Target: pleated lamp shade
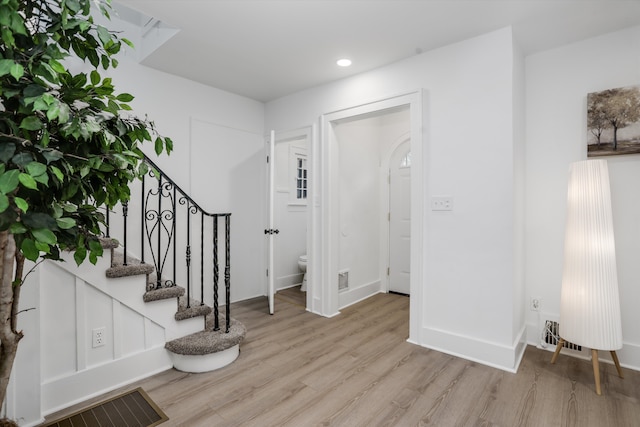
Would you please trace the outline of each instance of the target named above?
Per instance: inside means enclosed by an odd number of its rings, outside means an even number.
[[[577,162],[572,164],[570,169],[562,283],[559,335],[567,341],[592,349],[605,350],[617,350],[622,348],[622,333],[611,203],[610,186],[606,160],[597,159]]]

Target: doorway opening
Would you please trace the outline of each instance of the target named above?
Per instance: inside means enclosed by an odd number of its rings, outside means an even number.
[[[410,246],[411,236],[410,232],[411,218],[411,147],[409,138],[401,138],[400,144],[396,145],[390,157],[388,180],[389,195],[388,200],[388,262],[389,268],[387,272],[389,292],[410,296]]]
[[[409,341],[416,342],[421,319],[423,272],[424,214],[421,201],[424,197],[423,148],[423,105],[424,91],[410,93],[322,115],[318,143],[312,143],[313,167],[320,177],[314,185],[319,202],[313,205],[311,215],[311,229],[313,253],[311,260],[314,266],[312,280],[317,284],[309,310],[328,317],[339,314],[340,309],[380,292],[388,292],[389,244],[380,244],[389,233],[388,213],[379,209],[389,200],[383,187],[372,188],[387,180],[389,169],[383,167],[385,153],[391,156],[391,144],[401,137],[411,141],[411,157],[409,199],[410,217],[414,219],[409,226],[409,255],[411,270],[409,278],[410,308],[410,320]],[[374,130],[361,128],[367,121],[386,120],[395,115],[407,118],[405,124],[395,130],[395,138],[387,139],[386,150],[374,149],[346,136],[350,134],[363,136],[369,132],[370,142],[381,136]],[[340,276],[346,269],[349,273],[348,289],[339,289]],[[376,216],[377,227],[372,225]],[[370,173],[361,173],[367,168]],[[393,129],[391,124],[386,130]]]
[[[281,300],[306,307],[306,294],[310,284],[310,280],[305,280],[307,264],[307,234],[309,218],[308,207],[311,177],[309,169],[310,164],[309,153],[311,127],[284,132],[275,132],[267,144],[274,144],[268,151],[271,155],[268,174],[270,217],[268,221],[271,224],[265,232],[270,242],[268,246],[269,265],[267,275],[270,312],[274,313],[276,293]]]

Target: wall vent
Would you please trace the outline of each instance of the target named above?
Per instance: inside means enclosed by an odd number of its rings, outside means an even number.
[[[550,320],[546,320],[543,333],[543,339],[544,343],[552,345],[557,345],[559,338],[559,323],[555,321]],[[566,341],[565,341],[562,348],[565,348],[578,351],[582,351],[582,346]]]
[[[348,289],[349,285],[349,270],[344,270],[339,272],[339,278],[338,285],[339,285],[338,289],[341,290]]]

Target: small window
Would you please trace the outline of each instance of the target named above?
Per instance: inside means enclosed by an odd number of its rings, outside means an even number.
[[[308,174],[307,167],[307,159],[302,157],[297,157],[296,165],[296,200],[307,200],[307,186],[308,182],[307,175]]]
[[[408,152],[402,159],[400,163],[400,168],[407,168],[411,167],[411,152]]]

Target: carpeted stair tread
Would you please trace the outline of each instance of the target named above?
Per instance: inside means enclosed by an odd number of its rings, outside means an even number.
[[[124,257],[123,253],[114,251],[112,258],[112,266],[106,272],[106,276],[110,278],[114,278],[141,275],[147,275],[154,271],[154,267],[149,264],[142,264],[138,259],[127,256],[127,265],[123,265]]]
[[[207,316],[212,312],[212,308],[206,305],[201,305],[201,303],[190,298],[190,306],[191,307],[187,308],[187,299],[185,296],[181,296],[178,301],[178,310],[175,315],[175,320],[178,321],[200,316]]]
[[[114,249],[118,247],[119,245],[119,241],[113,238],[105,237],[100,237],[99,240],[103,249]]]
[[[240,322],[231,318],[229,333],[225,333],[225,318],[221,314],[220,319],[220,331],[214,331],[207,320],[208,327],[203,331],[199,332],[167,342],[165,348],[174,353],[184,355],[204,355],[211,354],[226,350],[240,343],[244,338],[246,334],[246,327]]]
[[[175,286],[171,287],[167,287],[158,289],[153,289],[146,292],[143,296],[144,302],[148,302],[180,297],[185,294],[185,289],[179,286]]]

